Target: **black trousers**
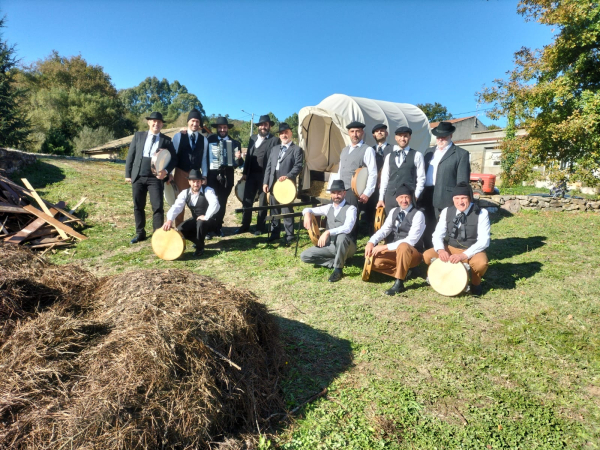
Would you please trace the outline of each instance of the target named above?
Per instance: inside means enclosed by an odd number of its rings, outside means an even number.
[[[191,241],[196,244],[197,250],[203,250],[204,248],[206,235],[210,232],[215,231],[216,223],[214,216],[207,221],[203,220],[197,220],[193,218],[188,219],[181,223],[177,228],[183,235],[186,239]]]
[[[288,239],[292,238],[294,234],[294,218],[284,218],[283,221],[285,232]],[[272,235],[279,236],[281,231],[280,222],[281,224],[281,219],[277,219],[273,218],[271,221],[271,231]],[[287,207],[280,207],[282,208],[270,209],[271,215],[291,213],[293,212],[293,208]],[[270,199],[270,205],[279,205],[273,194],[271,192]]]
[[[164,222],[164,212],[163,181],[158,179],[154,176],[140,177],[132,183],[132,192],[134,207],[134,215],[137,235],[145,235],[145,227],[146,223],[145,210],[147,195],[149,192],[152,209],[153,230],[161,228]]]
[[[426,228],[423,235],[424,248],[428,249],[433,247],[432,240],[432,235],[435,230],[439,216],[442,210],[433,206],[433,200],[434,186],[426,186],[420,196],[417,202],[417,206],[423,210],[424,212],[426,224]]]
[[[369,227],[368,229],[370,235],[374,234],[374,227],[375,217],[377,206],[379,199],[379,188],[376,188],[373,193],[369,198],[368,202],[364,205],[365,214],[365,218],[367,223]]]
[[[214,216],[216,226],[215,231],[220,231],[223,225],[227,202],[233,188],[234,172],[234,167],[226,167],[223,172],[223,174],[226,178],[226,182],[224,186],[218,179],[219,174],[222,171],[216,170],[208,170],[207,185],[214,189],[219,202],[220,208]]]
[[[262,191],[264,174],[256,172],[249,174],[246,179],[243,202],[243,208],[252,208],[257,192],[260,192],[258,202],[258,206],[266,206],[266,194]],[[257,222],[257,230],[261,232],[265,232],[265,223],[267,214],[267,210],[262,211],[258,211]],[[242,218],[242,228],[249,228],[252,218],[252,211],[244,211]]]

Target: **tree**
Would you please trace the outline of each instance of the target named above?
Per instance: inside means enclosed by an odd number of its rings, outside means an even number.
[[[125,107],[130,113],[137,117],[148,114],[153,111],[161,112],[164,116],[166,122],[174,122],[180,114],[186,113],[195,108],[205,117],[206,115],[201,102],[196,95],[189,93],[186,87],[177,81],[170,83],[165,79],[159,80],[155,77],[148,77],[137,86],[132,88],[120,90],[119,96]]]
[[[10,46],[6,41],[2,40],[3,35],[0,31],[0,146],[13,147],[21,147],[25,146],[29,140],[28,136],[30,132],[30,125],[23,110],[20,105],[25,99],[26,90],[18,87],[15,78],[16,72],[15,67],[18,62],[15,56],[16,51],[14,45]],[[5,17],[0,19],[0,29],[4,28]]]
[[[291,128],[293,131],[293,137],[296,143],[298,142],[298,134],[299,120],[298,115],[297,113],[293,113],[293,114],[284,120],[284,122],[288,124]]]
[[[75,154],[78,156],[82,155],[82,151],[98,146],[115,139],[114,134],[112,131],[105,127],[100,127],[95,129],[85,126],[84,127],[75,139],[74,137]]]
[[[423,111],[430,122],[438,122],[446,120],[450,120],[454,117],[448,112],[446,107],[437,102],[432,104],[432,103],[419,104],[415,105]]]
[[[529,173],[534,165],[545,165],[556,176],[570,175],[572,179],[581,181],[596,186],[600,181],[594,174],[600,166],[600,3],[577,0],[563,0],[559,2],[548,0],[521,0],[517,10],[528,21],[536,20],[557,30],[552,43],[541,49],[533,50],[524,47],[515,53],[515,68],[509,72],[507,79],[496,79],[493,86],[484,88],[478,95],[480,102],[491,103],[493,108],[486,113],[492,119],[504,117],[514,120],[517,127],[527,129],[527,136],[505,140],[503,151],[503,177],[518,182]]]

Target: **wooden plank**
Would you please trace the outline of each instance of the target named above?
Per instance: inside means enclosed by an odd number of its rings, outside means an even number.
[[[47,230],[43,230],[43,227],[47,224],[45,220],[37,218],[20,231],[12,234],[3,241],[15,244],[19,244],[27,240],[32,239],[36,237],[50,235],[57,232],[56,228],[52,228]],[[54,209],[50,209],[53,216],[56,216],[59,212]],[[60,201],[59,204],[64,207],[64,202]]]
[[[78,203],[69,211],[70,214],[74,214],[74,213],[87,199],[86,197],[82,197]]]
[[[47,222],[52,225],[56,228],[65,232],[68,234],[81,240],[86,240],[87,237],[77,232],[70,227],[62,223],[53,217],[45,213],[30,205],[28,205],[23,208],[35,215],[39,218],[43,219]]]
[[[15,203],[16,204],[18,205],[20,201],[20,196],[13,190],[10,185],[4,181],[10,181],[1,176],[0,178],[0,184],[12,199]]]
[[[18,213],[23,213],[28,214],[28,212],[26,211],[21,207],[2,202],[0,202],[0,212],[13,213],[20,214]]]
[[[21,180],[30,191],[30,195],[36,200],[44,212],[51,218],[55,220],[50,211],[42,199],[37,193],[26,178],[22,178]],[[68,239],[67,233],[59,228],[57,228],[59,234],[64,240]]]

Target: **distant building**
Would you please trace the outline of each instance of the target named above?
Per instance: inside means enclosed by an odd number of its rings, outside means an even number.
[[[473,133],[487,130],[487,126],[480,122],[477,116],[469,116],[471,117],[458,118],[445,121],[453,124],[456,128],[453,134],[453,142],[470,139],[472,134]],[[430,128],[432,129],[438,126],[440,122],[430,122]],[[434,146],[436,142],[435,136],[432,135],[431,145]]]

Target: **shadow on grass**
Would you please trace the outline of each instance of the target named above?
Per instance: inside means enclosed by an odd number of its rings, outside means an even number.
[[[334,337],[321,330],[315,329],[298,321],[277,317],[288,359],[287,364],[289,370],[282,384],[286,408],[291,409],[299,405],[331,384],[335,378],[352,366],[352,351],[350,341]]]
[[[543,264],[536,261],[535,262],[521,263],[495,263],[491,264],[484,277],[484,290],[488,290],[489,288],[498,289],[515,289],[516,287],[517,281],[530,278],[541,271]]]
[[[486,253],[495,260],[500,260],[505,259],[531,251],[541,247],[545,245],[546,236],[532,236],[525,238],[515,237],[511,237],[500,239],[492,239],[490,246]]]
[[[42,161],[38,159],[33,165],[27,166],[22,170],[14,173],[9,177],[15,182],[22,186],[21,178],[27,178],[27,179],[35,189],[41,189],[47,186],[47,185],[62,181],[66,178],[63,170],[56,166]]]

